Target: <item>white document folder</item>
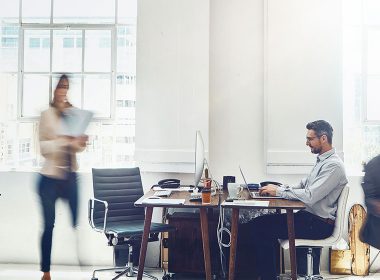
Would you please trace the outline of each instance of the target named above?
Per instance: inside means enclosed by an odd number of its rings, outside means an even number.
[[[64,110],[63,115],[60,134],[63,135],[71,136],[75,137],[79,136],[84,135],[87,128],[93,116],[92,112],[87,110],[83,110],[73,107],[71,107]]]

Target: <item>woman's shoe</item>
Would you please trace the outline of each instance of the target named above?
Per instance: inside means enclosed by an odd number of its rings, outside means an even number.
[[[50,273],[44,273],[41,279],[42,280],[51,280],[51,278]]]

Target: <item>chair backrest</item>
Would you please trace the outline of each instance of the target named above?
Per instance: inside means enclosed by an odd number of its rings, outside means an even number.
[[[140,221],[145,219],[145,213],[144,208],[135,207],[134,202],[138,200],[144,194],[141,179],[140,171],[138,167],[134,168],[102,169],[92,169],[94,198],[108,202],[108,211],[107,224],[120,222],[127,223],[131,221]],[[97,227],[103,227],[104,217],[104,205],[100,203],[95,203],[94,212],[94,225]]]
[[[336,216],[334,231],[333,230],[332,236],[338,239],[342,238],[346,216],[346,206],[348,198],[349,192],[349,187],[347,184],[343,189],[339,197],[338,202]]]

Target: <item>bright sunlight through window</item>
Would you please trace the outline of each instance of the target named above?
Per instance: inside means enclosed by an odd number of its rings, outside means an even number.
[[[39,154],[37,129],[40,112],[48,107],[58,78],[62,73],[69,73],[71,81],[69,95],[70,101],[77,107],[93,111],[96,115],[88,130],[89,142],[85,152],[78,155],[81,169],[105,166],[126,166],[133,165],[135,145],[136,43],[137,0],[33,0],[0,0],[0,146],[0,168],[27,169],[41,166],[43,158]]]

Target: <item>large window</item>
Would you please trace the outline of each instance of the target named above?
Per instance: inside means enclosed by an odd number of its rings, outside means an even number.
[[[69,0],[19,0],[12,1],[0,0],[0,140],[0,167],[38,167],[42,162],[38,149],[38,118],[41,111],[47,108],[59,76],[63,73],[68,73],[70,77],[69,99],[77,107],[93,111],[95,117],[88,130],[89,144],[85,152],[80,154],[80,167],[127,165],[132,164],[134,152],[135,120],[136,43],[136,32],[137,0],[83,0],[79,1]],[[119,141],[126,138],[129,141]]]
[[[376,0],[342,0],[343,14],[343,81],[344,103],[344,134],[345,162],[348,169],[353,172],[360,171],[362,163],[366,162],[373,157],[380,153],[380,110],[379,110],[380,98],[380,1]]]

